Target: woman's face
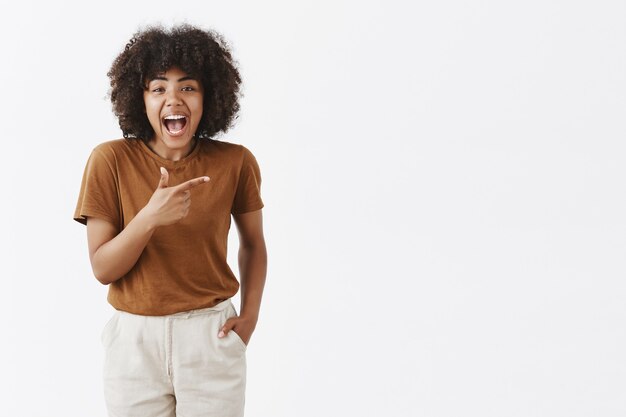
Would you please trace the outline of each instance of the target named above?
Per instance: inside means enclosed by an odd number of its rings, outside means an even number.
[[[191,149],[193,144],[192,140],[202,116],[203,106],[203,89],[201,83],[187,74],[177,67],[172,67],[164,73],[157,75],[154,79],[150,80],[144,93],[144,101],[147,116],[155,134],[150,143],[156,152],[167,159],[179,159],[185,156]]]

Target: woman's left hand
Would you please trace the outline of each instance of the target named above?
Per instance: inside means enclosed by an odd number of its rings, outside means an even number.
[[[248,345],[249,341],[254,330],[255,329],[257,320],[255,318],[246,316],[237,316],[231,318],[227,320],[221,329],[218,335],[219,338],[225,337],[229,331],[235,331],[245,344]]]

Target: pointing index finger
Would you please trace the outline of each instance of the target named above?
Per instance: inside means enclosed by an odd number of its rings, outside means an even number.
[[[207,176],[202,176],[204,177],[200,177],[189,180],[177,186],[178,189],[183,191],[188,190],[189,190],[194,187],[209,181],[211,179]]]

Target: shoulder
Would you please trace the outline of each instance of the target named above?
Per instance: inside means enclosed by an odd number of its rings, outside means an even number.
[[[97,158],[106,160],[109,164],[114,165],[120,160],[137,153],[141,152],[140,145],[138,142],[141,139],[130,139],[120,138],[122,139],[117,139],[105,141],[95,146],[92,151],[92,158]]]
[[[94,147],[94,151],[98,152],[105,155],[113,155],[117,153],[125,153],[134,151],[137,147],[138,143],[136,142],[140,139],[127,139],[123,138],[119,139],[110,140],[103,142]]]
[[[254,156],[250,150],[246,146],[231,142],[208,139],[205,144],[205,148],[211,152],[220,153],[220,156],[228,158],[235,162],[241,163],[247,159],[254,158]]]

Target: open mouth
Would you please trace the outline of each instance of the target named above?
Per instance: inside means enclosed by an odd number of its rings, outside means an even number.
[[[163,118],[163,123],[168,133],[173,136],[177,136],[181,135],[184,131],[187,124],[187,117],[183,115],[168,115]]]

